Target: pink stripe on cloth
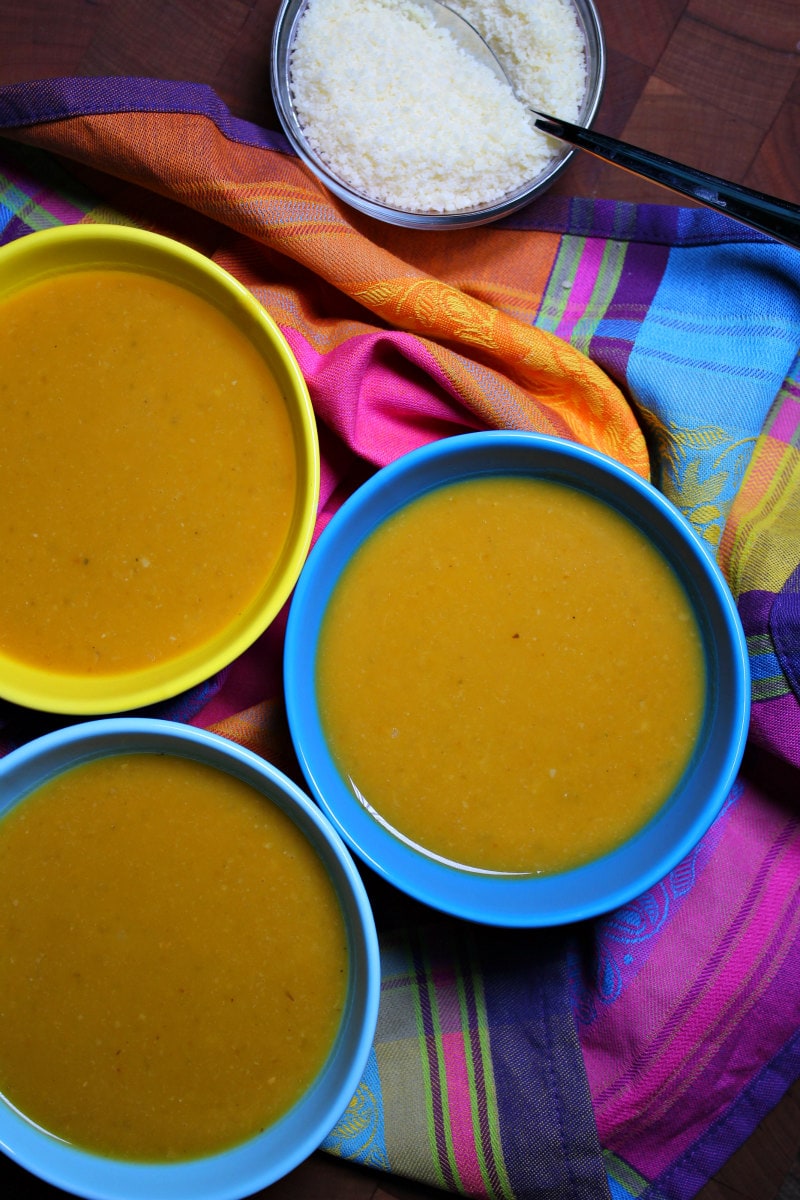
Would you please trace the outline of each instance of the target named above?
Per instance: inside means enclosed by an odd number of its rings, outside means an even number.
[[[470,1196],[480,1196],[486,1193],[486,1185],[482,1174],[473,1132],[476,1126],[476,1115],[473,1110],[464,1033],[460,1031],[444,1034],[442,1038],[442,1048],[447,1086],[448,1107],[452,1134],[455,1163],[463,1191]]]
[[[584,317],[599,276],[606,244],[601,238],[591,238],[586,240],[579,260],[578,267],[569,295],[564,315],[556,330],[557,335],[565,340],[569,340],[579,320]]]
[[[46,197],[42,198],[42,206],[56,219],[59,224],[83,223],[89,223],[93,222],[92,209],[85,210],[49,192]]]
[[[324,354],[317,351],[295,329],[282,329],[305,376],[318,419],[341,436],[350,449],[377,466],[385,465],[409,451],[447,435],[485,428],[457,398],[441,368],[416,337],[400,332],[371,333],[354,336]]]
[[[800,425],[800,401],[787,396],[783,401],[776,416],[769,429],[769,435],[790,445],[797,436]]]
[[[744,1017],[773,1008],[773,1012],[782,1010],[782,996],[786,989],[795,987],[800,960],[796,942],[800,929],[800,898],[791,901],[792,912],[783,916],[781,936],[770,939],[767,926],[774,913],[761,914],[757,924],[766,940],[763,962],[755,962],[754,974],[744,981],[744,987],[753,989],[744,1002],[739,1003],[735,988],[742,985],[732,981],[727,989],[720,988],[720,1005],[724,1007],[724,1027],[708,1038],[708,1045],[702,1054],[686,1054],[668,1080],[673,1094],[665,1105],[648,1114],[652,1127],[660,1130],[660,1138],[627,1137],[626,1159],[633,1165],[646,1163],[650,1174],[671,1168],[678,1156],[692,1151],[705,1133],[741,1096],[743,1079],[749,1085],[761,1072],[764,1063],[775,1057],[775,1045],[770,1041],[776,1024],[768,1017],[761,1026],[753,1028],[746,1044],[738,1034],[737,1024]],[[686,1103],[692,1103],[694,1137],[686,1138]],[[685,1036],[702,1039],[703,1028],[699,1020]],[[707,1012],[713,1008],[713,998],[708,998]]]
[[[790,939],[800,921],[796,881],[800,873],[800,832],[796,820],[751,787],[747,787],[722,837],[720,851],[660,940],[639,979],[581,1037],[601,1143],[652,1179],[696,1140],[780,1048],[788,1019],[800,1025],[800,998],[793,987],[781,991],[774,986],[781,971],[796,972],[800,955]],[[742,1012],[758,1002],[760,1021],[745,1024]],[[690,984],[684,992],[675,981],[676,972]],[[774,1006],[764,1003],[766,989],[777,997]],[[622,1074],[617,1073],[620,1061],[630,1064]]]

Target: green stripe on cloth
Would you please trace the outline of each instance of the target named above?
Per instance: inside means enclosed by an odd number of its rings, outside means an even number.
[[[508,1162],[508,1112],[501,1112],[509,1081],[497,1078],[494,1064],[498,1049],[505,1060],[509,1015],[519,1001],[512,990],[494,995],[490,1006],[486,991],[487,961],[493,958],[496,934],[445,920],[407,928],[382,939],[382,999],[374,1049],[380,1084],[372,1089],[382,1105],[386,1160],[389,1170],[459,1194],[503,1200],[529,1193],[510,1172]],[[564,990],[563,1016],[573,1031],[568,1042],[550,1018],[555,977],[550,965],[542,968],[542,997],[535,986],[526,986],[526,1025],[531,1047],[553,1050],[555,1036],[565,1071],[579,1049]],[[525,1169],[538,1174],[550,1153],[527,1117],[522,1122],[531,1130]],[[530,1101],[549,1110],[554,1096]]]
[[[790,690],[782,673],[758,680],[753,679],[751,688],[752,700],[757,701],[775,699],[789,694]]]
[[[576,277],[586,239],[576,237],[562,240],[557,253],[536,321],[539,327],[554,334],[565,315],[570,296],[570,292]]]
[[[496,1092],[494,1084],[489,1030],[482,976],[479,965],[470,957],[468,979],[459,977],[459,994],[462,1028],[471,1031],[469,1051],[467,1057],[473,1125],[481,1130],[484,1137],[476,1144],[481,1170],[488,1196],[509,1195],[512,1190],[504,1166],[501,1147],[499,1114],[494,1099]],[[470,1020],[470,993],[474,1000],[475,1020],[474,1026]],[[500,1177],[501,1188],[498,1193],[491,1176]],[[475,1065],[479,1062],[481,1066],[480,1078]]]
[[[457,1183],[458,1173],[454,1160],[451,1128],[444,1118],[448,1107],[447,1078],[443,1061],[440,1024],[434,984],[431,977],[431,966],[420,945],[411,945],[409,949],[409,965],[412,983],[414,1006],[424,1079],[429,1143],[439,1184],[453,1190],[461,1190]]]
[[[608,1176],[612,1200],[634,1200],[642,1194],[647,1186],[647,1181],[640,1176],[635,1170],[608,1150],[603,1151],[603,1160]]]
[[[585,310],[573,328],[571,342],[585,353],[589,353],[592,340],[599,326],[605,317],[609,306],[614,297],[624,266],[628,247],[624,243],[610,241],[605,244],[593,289]]]

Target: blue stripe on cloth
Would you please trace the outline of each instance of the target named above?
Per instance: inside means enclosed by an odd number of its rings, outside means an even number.
[[[772,242],[672,249],[659,287],[642,323],[627,363],[627,382],[658,447],[655,481],[694,523],[699,532],[715,545],[767,414],[797,354],[800,337],[800,296],[795,285],[796,251]],[[736,289],[729,285],[733,273],[737,278]]]
[[[620,1183],[609,1175],[608,1180],[611,1200],[635,1200],[635,1193],[631,1192]]]
[[[605,317],[598,324],[595,331],[595,338],[600,337],[611,339],[626,341],[633,343],[638,335],[641,326],[639,321],[633,320],[627,320]]]
[[[779,661],[775,653],[761,653],[755,654],[751,652],[749,656],[751,676],[754,681],[777,677],[782,674]]]
[[[376,1053],[374,1047],[370,1053],[366,1068],[355,1094],[334,1128],[324,1141],[320,1148],[328,1152],[369,1167],[386,1171],[390,1169],[387,1151],[380,1077]]]

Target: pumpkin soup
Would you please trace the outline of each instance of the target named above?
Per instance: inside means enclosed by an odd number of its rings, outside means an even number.
[[[241,330],[216,306],[174,283],[132,270],[85,269],[40,281],[6,297],[0,307],[0,478],[2,482],[0,537],[0,647],[8,657],[52,670],[88,674],[120,673],[173,659],[217,634],[253,600],[276,564],[291,526],[297,483],[293,433],[287,408],[267,364]]]
[[[688,764],[701,726],[705,700],[705,673],[701,635],[685,592],[666,560],[634,525],[605,503],[565,484],[519,476],[489,476],[435,489],[394,514],[366,539],[337,583],[325,612],[318,644],[317,679],[321,721],[337,768],[366,808],[395,833],[441,859],[477,870],[529,874],[561,871],[598,857],[634,834],[659,808]]]
[[[280,1117],[317,1075],[333,1043],[342,1016],[347,985],[348,955],[343,914],[323,863],[300,830],[280,808],[243,782],[210,766],[176,756],[147,753],[111,755],[74,768],[35,791],[0,820],[0,1092],[26,1116],[59,1138],[107,1156],[138,1161],[170,1161],[205,1155],[243,1141]]]

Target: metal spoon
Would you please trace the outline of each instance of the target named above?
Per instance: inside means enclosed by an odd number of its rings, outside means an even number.
[[[546,134],[702,204],[789,245],[800,248],[800,206],[741,186],[608,136],[531,109],[536,117],[535,126]],[[439,25],[447,30],[464,50],[487,65],[504,82],[514,88],[491,48],[470,23],[441,0],[415,0],[433,15]]]

